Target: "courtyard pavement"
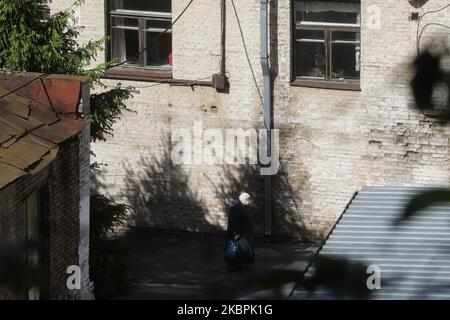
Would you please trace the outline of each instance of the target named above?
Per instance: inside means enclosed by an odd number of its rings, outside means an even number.
[[[278,241],[269,243],[262,240],[256,240],[255,247],[256,263],[246,269],[231,273],[226,270],[223,257],[224,244],[224,237],[215,235],[181,234],[174,234],[151,230],[135,230],[127,235],[127,241],[131,249],[131,270],[130,287],[127,294],[117,297],[119,299],[218,299],[233,299],[246,298],[255,296],[255,290],[245,285],[248,279],[265,274],[271,270],[279,268],[302,271],[306,268],[308,262],[317,249],[316,245],[298,242]]]

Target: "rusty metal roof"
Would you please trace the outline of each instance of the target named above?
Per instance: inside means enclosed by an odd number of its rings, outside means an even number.
[[[28,174],[35,174],[52,162],[58,153],[59,145],[68,139],[76,135],[84,128],[86,123],[81,114],[78,113],[78,107],[80,102],[82,85],[87,79],[82,77],[60,76],[53,75],[45,76],[29,83],[34,78],[38,78],[39,74],[0,73],[0,189],[17,179]],[[20,90],[14,91],[22,86]]]

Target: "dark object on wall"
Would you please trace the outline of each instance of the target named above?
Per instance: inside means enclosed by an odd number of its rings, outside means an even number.
[[[430,0],[408,0],[409,4],[415,8],[420,8],[428,2]]]
[[[421,18],[420,17],[418,12],[412,12],[410,16],[410,20],[413,21],[417,21]]]
[[[228,87],[228,80],[226,76],[224,75],[218,74],[214,74],[212,77],[212,84],[215,89],[219,91],[226,91]]]

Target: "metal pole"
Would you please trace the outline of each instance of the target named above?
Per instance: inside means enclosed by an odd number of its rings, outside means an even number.
[[[260,5],[260,23],[261,45],[261,62],[263,74],[263,91],[264,127],[267,132],[267,150],[269,157],[271,154],[271,134],[272,124],[271,117],[272,108],[271,83],[269,59],[268,36],[268,0],[261,0]],[[272,233],[272,177],[269,175],[264,176],[265,202],[265,235],[267,240],[270,240]]]
[[[225,76],[226,70],[226,64],[225,60],[226,50],[226,0],[221,0],[221,55],[220,74],[221,76]]]

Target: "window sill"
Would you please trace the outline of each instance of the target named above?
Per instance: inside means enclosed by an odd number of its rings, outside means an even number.
[[[197,81],[178,79],[173,79],[171,70],[163,69],[146,69],[142,68],[122,67],[117,67],[108,69],[103,77],[105,79],[110,79],[125,80],[136,81],[151,82],[166,83],[170,85],[177,86],[212,86],[212,81]]]
[[[358,81],[348,81],[346,82],[336,81],[314,80],[308,79],[296,79],[290,83],[292,86],[307,87],[312,88],[327,89],[338,90],[357,91],[361,91],[360,82]]]
[[[152,81],[164,79],[172,79],[172,71],[167,69],[149,69],[129,67],[115,67],[107,70],[105,74],[105,78],[121,79],[128,80],[148,81]]]

